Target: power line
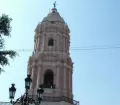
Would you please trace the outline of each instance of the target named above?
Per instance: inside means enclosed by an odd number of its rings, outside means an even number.
[[[120,47],[102,47],[104,48],[100,47],[102,48],[80,48],[70,49],[73,50],[98,50],[111,49],[119,49]]]
[[[120,47],[120,44],[116,44],[114,45],[104,45],[92,46],[88,46],[76,47],[70,47],[73,48],[89,48],[98,47],[96,48],[101,47]]]
[[[116,46],[110,47],[112,46],[108,47],[87,47],[89,48],[85,47],[72,47],[71,46],[70,51],[84,51],[87,50],[85,51],[92,50],[99,50],[112,49],[120,49],[120,46]],[[34,50],[32,49],[17,49],[14,51],[19,52],[32,52]],[[55,50],[55,51],[59,51],[58,50]],[[63,50],[59,50],[60,51],[61,51]]]

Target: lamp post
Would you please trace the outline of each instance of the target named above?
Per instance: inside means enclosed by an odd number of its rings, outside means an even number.
[[[15,85],[16,84],[12,84],[11,88],[9,88],[9,98],[11,99],[11,103],[13,99],[14,99],[16,90]]]
[[[25,77],[25,87],[26,91],[24,95],[19,98],[15,101],[13,101],[13,100],[15,96],[16,88],[15,89],[15,84],[11,84],[13,85],[9,88],[9,97],[11,100],[11,104],[13,104],[13,105],[17,103],[21,103],[21,105],[28,105],[30,102],[31,104],[34,103],[36,105],[36,104],[40,104],[42,100],[42,96],[44,92],[43,87],[42,89],[42,85],[41,84],[37,90],[37,100],[35,100],[35,99],[28,96],[28,90],[30,89],[30,85],[32,81],[32,79],[31,79],[29,74],[28,74],[26,79]]]

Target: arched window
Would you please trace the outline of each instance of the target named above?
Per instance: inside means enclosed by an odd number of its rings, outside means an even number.
[[[54,88],[53,82],[54,78],[53,71],[51,70],[47,70],[44,75],[44,85],[43,83],[44,87],[45,88]]]
[[[53,38],[50,38],[48,41],[48,46],[54,46],[54,42]]]

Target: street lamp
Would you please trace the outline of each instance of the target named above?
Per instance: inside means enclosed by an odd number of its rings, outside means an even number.
[[[9,97],[11,100],[12,101],[14,99],[16,90],[15,85],[16,84],[12,84],[11,88],[9,88]]]
[[[28,74],[26,79],[25,77],[25,86],[26,90],[30,89],[30,85],[32,81],[32,79],[31,79],[29,74]]]
[[[32,81],[32,79],[31,79],[29,74],[28,74],[26,79],[25,77],[25,87],[26,91],[24,95],[19,98],[15,101],[13,101],[13,100],[15,96],[16,88],[15,89],[15,84],[12,84],[11,88],[9,88],[9,97],[11,100],[11,104],[13,104],[13,105],[17,103],[18,102],[19,103],[23,103],[20,105],[28,105],[29,103],[33,104],[32,103],[36,104],[40,104],[40,103],[42,100],[42,96],[44,92],[43,87],[42,89],[42,85],[41,84],[37,90],[37,100],[35,100],[35,99],[28,96],[28,90],[30,89],[30,85]]]
[[[41,84],[37,90],[37,95],[39,102],[40,103],[42,99],[42,95],[44,91],[42,87],[42,86]]]

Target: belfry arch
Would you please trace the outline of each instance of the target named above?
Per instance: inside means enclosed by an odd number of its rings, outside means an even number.
[[[48,42],[48,46],[54,46],[54,42],[53,38],[49,38]]]
[[[52,70],[50,69],[49,69],[45,71],[43,79],[43,84],[44,88],[54,88],[54,74]]]

